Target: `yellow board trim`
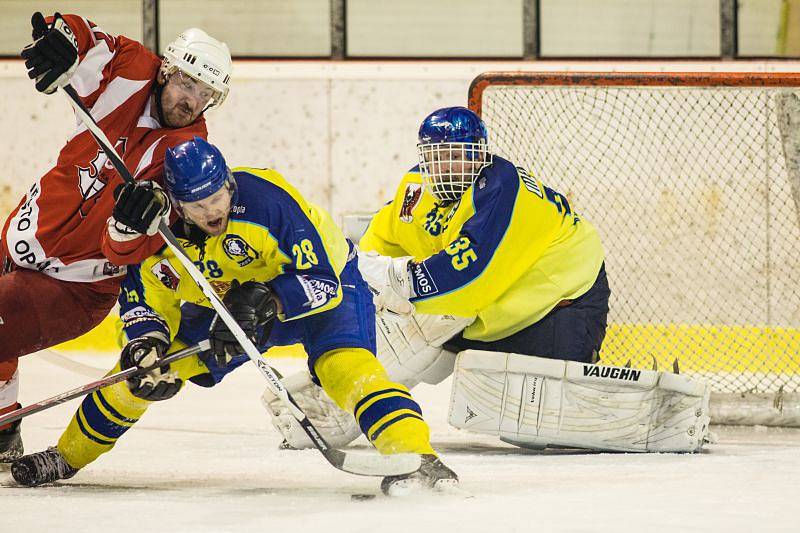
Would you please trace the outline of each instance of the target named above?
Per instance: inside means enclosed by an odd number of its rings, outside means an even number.
[[[611,324],[608,329],[601,354],[602,363],[614,365],[625,365],[630,358],[632,367],[651,368],[654,357],[661,369],[669,369],[677,357],[682,371],[692,371],[708,373],[777,373],[800,376],[800,330],[791,328],[731,326],[706,326],[671,324]],[[100,325],[90,332],[79,338],[57,346],[58,351],[111,352],[120,350],[116,344],[115,315],[109,315]],[[300,344],[273,348],[267,352],[267,357],[306,357]]]

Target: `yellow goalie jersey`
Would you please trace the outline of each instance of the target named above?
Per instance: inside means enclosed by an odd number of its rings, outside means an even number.
[[[173,227],[173,231],[189,256],[220,297],[224,296],[233,281],[268,281],[280,300],[282,308],[281,321],[300,318],[325,311],[338,305],[342,297],[340,275],[348,258],[349,244],[326,211],[308,202],[276,171],[267,169],[234,168],[238,192],[232,204],[227,230],[217,237],[187,235],[183,221],[178,221]],[[130,339],[152,332],[159,332],[172,340],[177,333],[181,317],[180,305],[182,301],[210,307],[205,297],[170,249],[166,247],[130,270],[123,284],[123,293],[120,298],[120,313],[125,335]]]
[[[604,260],[604,253],[597,231],[587,220],[573,211],[566,198],[505,159],[495,156],[492,164],[486,167],[459,201],[446,205],[439,204],[423,187],[419,168],[415,167],[404,176],[393,200],[376,214],[360,242],[361,249],[395,257],[412,255],[411,274],[414,294],[411,299],[419,313],[446,314],[477,318],[463,333],[466,339],[489,341],[505,338],[540,320],[562,300],[575,299],[589,290],[597,277]]]

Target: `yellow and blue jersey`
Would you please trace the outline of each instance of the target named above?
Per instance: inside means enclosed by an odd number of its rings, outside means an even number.
[[[172,227],[178,241],[221,298],[235,280],[268,282],[281,302],[282,313],[267,335],[257,333],[256,344],[262,352],[272,346],[302,343],[308,356],[309,370],[339,407],[352,412],[365,434],[381,453],[434,453],[421,409],[405,387],[390,380],[376,358],[375,309],[370,289],[359,273],[356,252],[325,211],[308,202],[274,170],[241,168],[233,169],[238,191],[225,233],[212,238],[198,231],[188,235],[182,221]],[[128,271],[120,297],[122,329],[128,340],[146,334],[160,334],[173,342],[174,350],[206,338],[215,313],[171,250],[166,248]],[[87,396],[58,443],[59,449],[74,467],[81,468],[112,448],[120,437],[140,418],[151,402],[133,396],[125,383],[120,383]],[[181,378],[210,388],[250,358],[240,354],[221,368],[215,358],[198,354],[172,364],[172,368]]]
[[[335,308],[342,299],[341,274],[348,260],[349,244],[326,211],[306,200],[275,170],[240,167],[232,170],[239,190],[233,203],[227,228],[222,235],[212,237],[202,234],[200,238],[192,238],[183,222],[179,220],[173,227],[173,231],[186,252],[220,297],[224,297],[233,280],[268,282],[280,301],[282,312],[279,318],[283,322],[297,320]],[[181,319],[181,301],[211,307],[205,297],[170,249],[166,247],[130,270],[124,282],[120,298],[120,314],[127,339],[158,331],[169,339],[175,339]]]
[[[438,203],[423,187],[419,167],[414,167],[404,176],[393,199],[376,214],[359,244],[361,249],[395,257],[409,255],[414,257],[411,273],[414,294],[411,299],[418,313],[447,314],[477,318],[463,333],[466,339],[489,341],[505,338],[539,321],[562,300],[575,299],[589,290],[597,277],[604,260],[604,253],[597,231],[585,218],[575,212],[565,196],[548,187],[526,171],[495,155],[491,165],[485,167],[460,200],[449,204]]]

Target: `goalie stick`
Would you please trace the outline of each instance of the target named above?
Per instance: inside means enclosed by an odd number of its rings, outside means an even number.
[[[338,469],[353,474],[369,476],[383,476],[408,474],[420,468],[421,456],[414,454],[396,454],[392,455],[356,454],[331,448],[288,392],[274,371],[228,311],[209,283],[197,269],[169,228],[166,221],[162,219],[158,227],[158,231],[215,310],[266,380],[269,388],[281,399],[313,443],[331,465]],[[89,112],[84,106],[74,88],[68,84],[62,88],[69,98],[71,104],[80,120],[87,128],[125,182],[132,183],[134,179],[121,158]]]
[[[55,406],[80,396],[88,395],[100,389],[120,382],[132,377],[142,376],[154,369],[174,362],[210,348],[210,341],[204,340],[197,344],[167,355],[148,367],[142,368],[133,367],[105,377],[41,401],[20,408],[0,416],[0,426],[4,425]]]

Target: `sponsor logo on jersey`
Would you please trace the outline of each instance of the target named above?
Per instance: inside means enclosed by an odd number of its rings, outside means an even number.
[[[311,277],[307,275],[297,275],[296,277],[301,285],[307,298],[308,306],[313,309],[323,306],[331,299],[336,296],[338,289],[338,284],[330,281]]]
[[[407,185],[399,217],[402,222],[409,223],[413,222],[413,212],[420,200],[422,195],[422,185],[420,184],[411,183]]]
[[[439,292],[437,287],[430,273],[424,263],[410,262],[409,266],[412,276],[413,289],[416,296],[425,297],[433,295]]]
[[[638,381],[641,375],[641,371],[633,369],[627,368],[612,367],[593,365],[584,365],[583,370],[584,376],[616,379],[632,381]]]
[[[177,290],[180,278],[177,273],[166,259],[165,259],[155,264],[152,268],[151,271],[164,286],[174,291]]]
[[[255,259],[259,258],[259,253],[255,250],[240,236],[233,234],[227,234],[223,241],[223,248],[226,254],[231,260],[236,261],[239,266],[243,267],[249,264]]]
[[[120,318],[125,328],[127,328],[140,323],[151,322],[156,322],[162,327],[166,329],[166,322],[157,314],[153,311],[143,306],[137,306],[122,314]]]

